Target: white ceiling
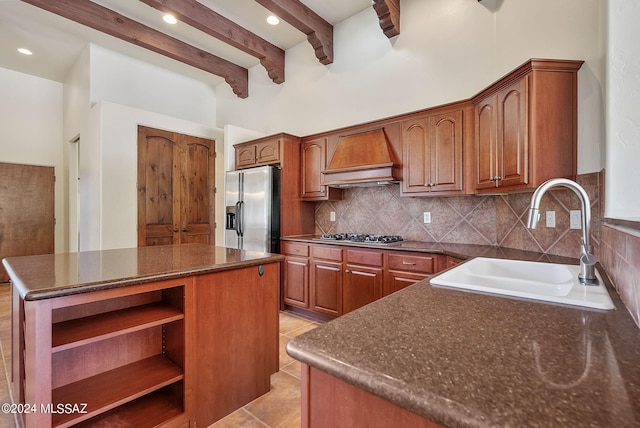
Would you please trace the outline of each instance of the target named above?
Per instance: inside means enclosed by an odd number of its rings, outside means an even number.
[[[18,0],[0,0],[0,67],[9,69],[61,82],[87,45],[92,43],[216,85],[223,82],[221,78],[104,34]],[[99,4],[213,54],[219,56],[246,68],[259,64],[257,59],[183,23],[172,25],[164,23],[161,12],[137,0],[91,0]],[[197,0],[202,4],[235,22],[275,45],[285,50],[304,41],[306,36],[282,20],[278,26],[271,26],[265,21],[270,12],[253,0]],[[334,25],[372,5],[371,0],[300,0],[327,21]],[[16,52],[21,46],[34,52],[32,56],[25,56]]]

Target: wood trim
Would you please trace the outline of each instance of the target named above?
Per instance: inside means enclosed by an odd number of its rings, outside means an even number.
[[[21,0],[27,3],[94,29],[186,64],[224,78],[238,97],[243,98],[248,98],[248,70],[231,62],[176,39],[88,0]]]
[[[272,44],[230,20],[194,0],[140,0],[141,2],[166,13],[171,13],[187,24],[216,38],[242,51],[259,59],[274,83],[283,83],[285,79],[285,55],[284,50]]]
[[[307,39],[314,49],[317,58],[322,64],[327,65],[333,63],[333,26],[300,1],[296,0],[255,0],[260,4],[300,31],[307,35]]]
[[[379,17],[380,26],[384,33],[389,39],[400,34],[400,0],[373,0],[373,7]]]

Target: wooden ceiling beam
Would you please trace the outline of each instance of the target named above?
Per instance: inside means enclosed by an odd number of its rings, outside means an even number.
[[[189,65],[224,78],[238,97],[245,99],[248,95],[248,70],[233,63],[178,40],[88,0],[21,0],[27,3],[94,29]]]
[[[195,0],[139,0],[142,2],[165,13],[170,13],[183,22],[240,50],[259,59],[271,79],[278,84],[285,81],[285,52],[281,49],[203,5]]]
[[[400,34],[400,0],[373,0],[373,7],[378,16],[380,25],[385,35],[389,38],[391,38]]]
[[[258,3],[300,31],[307,35],[307,39],[314,49],[316,56],[321,63],[326,65],[333,63],[333,26],[318,15],[304,4],[298,0],[254,0]]]

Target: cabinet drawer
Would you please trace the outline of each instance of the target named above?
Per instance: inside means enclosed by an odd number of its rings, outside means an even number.
[[[431,256],[403,255],[401,254],[388,254],[388,263],[389,269],[413,272],[428,273],[434,273],[435,257]]]
[[[337,247],[326,246],[313,246],[311,249],[312,257],[315,258],[330,260],[338,261],[342,261],[342,249]]]
[[[309,257],[309,246],[305,244],[290,242],[281,242],[281,253],[285,255],[292,255],[305,257]]]
[[[347,263],[357,264],[361,264],[373,266],[382,266],[383,262],[383,253],[376,251],[349,250],[347,251]]]

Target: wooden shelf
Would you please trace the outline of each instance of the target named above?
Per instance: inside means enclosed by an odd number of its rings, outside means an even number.
[[[114,427],[123,428],[131,428],[154,427],[178,417],[184,414],[183,408],[177,404],[174,396],[161,390],[152,393],[117,408],[74,426],[77,428],[110,428]]]
[[[56,352],[136,331],[178,320],[184,318],[182,311],[163,302],[149,304],[86,317],[53,324],[52,329],[52,352]]]
[[[54,406],[60,403],[67,403],[74,404],[86,403],[87,414],[52,414],[52,425],[56,427],[67,427],[101,414],[183,379],[183,370],[163,355],[158,355],[115,369],[52,390],[52,399]]]

